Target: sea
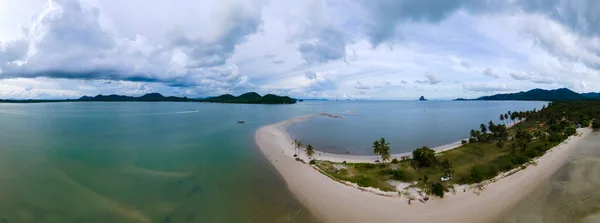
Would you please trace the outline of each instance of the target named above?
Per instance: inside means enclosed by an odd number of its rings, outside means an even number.
[[[506,124],[497,118],[506,112],[539,109],[548,102],[482,101],[345,101],[306,101],[291,105],[256,105],[178,102],[78,102],[23,104],[0,104],[0,222],[210,222],[315,222],[319,221],[287,190],[286,184],[257,147],[254,140],[255,131],[262,126],[307,114],[326,113],[341,115],[343,119],[317,117],[291,126],[289,130],[293,137],[324,151],[337,153],[370,154],[372,142],[382,137],[389,141],[393,152],[407,152],[424,145],[434,147],[467,138],[470,130],[490,121]]]

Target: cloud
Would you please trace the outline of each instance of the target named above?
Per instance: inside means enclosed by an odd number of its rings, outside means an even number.
[[[237,87],[238,80],[245,77],[239,73],[237,66],[225,64],[233,54],[236,46],[245,42],[248,36],[257,32],[262,23],[260,13],[238,4],[233,4],[221,13],[219,17],[215,17],[215,22],[222,25],[217,35],[210,39],[190,36],[183,32],[164,36],[165,42],[156,44],[140,34],[133,39],[118,37],[100,24],[100,9],[83,3],[78,0],[50,0],[39,14],[31,20],[30,24],[25,26],[22,38],[11,42],[0,42],[0,68],[3,74],[0,78],[12,78],[23,77],[30,78],[41,77],[92,80],[120,80],[140,82],[158,82],[173,86],[199,86],[216,87],[215,90],[224,90]]]
[[[466,68],[471,68],[472,64],[468,62],[463,60],[462,62],[461,60],[461,65]]]
[[[518,80],[530,80],[531,78],[530,74],[522,72],[510,72],[510,74],[509,74],[513,79]]]
[[[358,80],[356,86],[355,84],[355,89],[366,90],[370,89],[372,87],[365,85],[364,85],[359,81]]]
[[[478,92],[494,92],[511,91],[515,89],[508,88],[505,84],[501,83],[479,83],[475,84],[462,84],[462,87],[464,90]]]
[[[309,71],[307,71],[304,73],[306,78],[310,80],[313,80],[317,78],[317,74],[315,72]]]
[[[483,72],[484,75],[490,77],[497,79],[499,78],[498,74],[495,73],[492,68],[486,68]]]
[[[309,85],[304,89],[307,92],[323,92],[335,90],[339,88],[339,84],[335,81],[331,79],[323,77],[318,77],[320,78],[313,79]]]
[[[331,98],[340,97],[402,98],[419,96],[415,89],[429,92],[430,97],[470,96],[468,92],[505,89],[495,82],[478,88],[480,81],[498,79],[505,74],[511,78],[503,79],[505,86],[516,86],[514,90],[537,88],[568,87],[578,91],[600,91],[600,38],[599,17],[595,13],[600,5],[591,0],[522,0],[518,1],[496,0],[479,1],[473,0],[425,0],[337,1],[321,0],[301,1],[227,0],[223,2],[187,1],[48,0],[44,6],[28,1],[0,1],[0,85],[0,96],[48,96],[53,93],[63,96],[94,91],[107,93],[116,92],[136,94],[154,90],[172,94],[209,95],[250,90],[263,93],[278,90],[283,94],[308,95]],[[42,85],[42,81],[51,81],[56,85]],[[443,86],[438,85],[443,81],[436,74],[444,74]],[[472,75],[474,70],[484,75]],[[437,86],[432,88],[416,84]]]
[[[420,84],[425,84],[434,85],[438,84],[442,82],[436,74],[428,73],[426,73],[425,76],[428,79],[424,80],[419,80],[415,81],[415,83]]]
[[[542,84],[551,84],[555,82],[550,78],[542,77],[538,77],[540,78],[536,78],[532,80],[532,82]]]

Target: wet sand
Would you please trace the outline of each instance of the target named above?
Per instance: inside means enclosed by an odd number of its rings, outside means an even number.
[[[524,198],[504,215],[499,220],[499,222],[506,223],[526,222],[539,223],[588,222],[600,222],[600,178],[600,132],[594,132],[588,137],[581,140],[581,147],[576,150],[566,164],[562,167],[548,180],[544,182],[529,195]]]

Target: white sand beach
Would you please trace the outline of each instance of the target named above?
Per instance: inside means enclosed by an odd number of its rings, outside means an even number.
[[[478,194],[469,191],[465,192],[459,191],[454,195],[450,194],[442,199],[433,199],[425,203],[415,202],[408,206],[406,197],[390,197],[382,196],[337,182],[320,173],[309,165],[294,160],[294,150],[291,138],[287,132],[286,127],[296,122],[308,119],[317,115],[327,114],[314,114],[295,118],[260,128],[255,135],[256,143],[267,158],[279,172],[296,198],[304,204],[316,217],[325,222],[488,222],[493,221],[505,211],[533,190],[542,182],[549,177],[568,160],[570,152],[577,148],[580,139],[589,135],[592,129],[579,129],[579,136],[573,136],[562,143],[537,160],[537,165],[532,165],[523,170],[487,185],[484,191]],[[374,156],[361,156],[321,153],[314,158],[336,161],[361,162],[375,160]],[[458,145],[445,148],[450,150]]]

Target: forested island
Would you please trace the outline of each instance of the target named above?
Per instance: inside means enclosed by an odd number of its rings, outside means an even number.
[[[538,89],[534,89],[524,92],[513,93],[505,94],[498,94],[489,96],[485,96],[474,99],[467,99],[461,98],[455,99],[455,101],[478,100],[516,100],[539,101],[564,101],[587,100],[596,100],[600,99],[600,93],[577,93],[569,89],[565,88],[558,89],[550,90]]]
[[[34,99],[28,100],[0,100],[0,103],[37,103],[60,102],[199,102],[222,103],[262,104],[294,104],[298,100],[285,96],[281,96],[270,94],[262,96],[254,92],[249,92],[236,97],[229,94],[220,95],[222,96],[194,99],[185,97],[165,96],[159,93],[150,93],[137,97],[113,94],[111,95],[99,95],[92,97],[88,96],[84,96],[78,99],[47,100]]]

